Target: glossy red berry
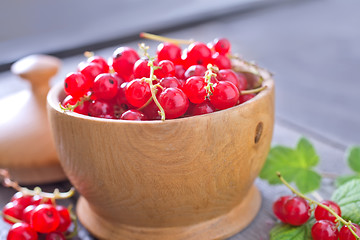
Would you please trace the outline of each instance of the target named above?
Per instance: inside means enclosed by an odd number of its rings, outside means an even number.
[[[49,233],[55,231],[58,227],[60,223],[60,217],[56,209],[53,205],[47,204],[39,204],[33,211],[31,219],[31,225],[34,230],[40,233]]]
[[[192,104],[190,107],[189,105],[188,114],[191,116],[201,115],[211,113],[216,111],[215,107],[212,105],[210,101],[207,100],[199,104]]]
[[[230,59],[226,56],[218,53],[217,52],[212,55],[212,61],[211,59],[212,64],[216,66],[220,69],[231,69],[231,63]]]
[[[104,73],[108,73],[109,71],[109,66],[107,62],[103,57],[97,56],[93,56],[89,58],[88,57],[88,62],[96,63],[97,64],[101,66],[102,68],[102,72]]]
[[[181,65],[175,65],[175,77],[179,79],[185,79],[185,68]]]
[[[187,110],[189,106],[189,101],[187,97],[184,92],[180,89],[176,88],[168,88],[163,91],[162,92],[159,97],[159,102],[160,104],[163,108],[167,119],[172,119],[177,118],[183,115]]]
[[[130,109],[132,110],[129,110],[125,112],[121,115],[120,119],[125,120],[142,121],[146,119],[145,115],[140,111],[135,109]]]
[[[93,95],[92,97],[96,99],[100,99],[109,100],[115,97],[117,93],[118,89],[118,84],[117,80],[112,74],[108,73],[104,73],[97,76],[94,82],[93,89]]]
[[[37,232],[27,223],[21,222],[13,225],[9,231],[7,236],[7,240],[37,240],[38,238],[38,236]]]
[[[357,240],[356,238],[350,230],[346,225],[345,225],[341,227],[339,234],[339,239],[342,240]],[[353,227],[352,229],[353,229],[356,234],[356,235],[360,236],[360,226],[358,224],[352,223]]]
[[[33,199],[31,195],[25,195],[21,192],[17,192],[11,199],[12,202],[17,201],[18,204],[23,206],[24,208],[32,204],[33,203]]]
[[[85,77],[89,84],[89,87],[92,87],[92,85],[95,79],[99,74],[104,73],[104,71],[103,66],[94,62],[89,62],[91,63],[84,63],[80,64],[78,68],[80,73],[82,73]]]
[[[275,215],[278,219],[285,223],[286,223],[286,218],[285,214],[283,210],[285,202],[290,198],[292,197],[290,196],[282,196],[273,203],[273,207],[272,208]]]
[[[326,220],[322,220],[318,221],[312,226],[311,233],[313,240],[338,240],[338,236],[339,234],[338,230],[336,226],[333,222]]]
[[[70,226],[72,222],[71,219],[69,211],[66,207],[59,205],[55,207],[59,215],[59,225],[57,229],[58,232],[66,232]]]
[[[205,100],[206,95],[207,95],[205,87],[206,85],[205,81],[203,77],[195,76],[187,79],[183,87],[183,90],[184,92],[192,103],[197,104],[204,102]]]
[[[15,224],[11,220],[6,218],[6,216],[9,216],[18,220],[22,220],[23,214],[24,206],[19,204],[15,201],[14,202],[10,202],[5,205],[3,209],[3,219],[10,224]]]
[[[167,77],[171,77],[175,76],[175,65],[169,60],[163,60],[159,62],[158,65],[159,68],[154,71],[154,73],[159,79]]]
[[[120,47],[114,51],[112,59],[112,66],[115,71],[127,82],[133,73],[133,67],[136,61],[140,58],[136,51],[134,49],[127,47]]]
[[[66,239],[65,235],[61,232],[50,232],[52,233],[48,233],[46,236],[45,240],[66,240]]]
[[[83,74],[72,72],[74,73],[69,73],[66,77],[64,83],[64,87],[65,93],[72,96],[77,99],[85,95],[89,90],[91,85],[87,80]]]
[[[134,65],[133,70],[134,78],[142,78],[144,77],[149,78],[150,76],[150,66],[148,66],[149,60],[145,58],[140,58],[142,59],[137,60]]]
[[[239,80],[240,82],[241,87],[242,85],[241,89],[243,90],[246,90],[248,87],[248,81],[246,75],[244,73],[240,73],[238,72],[236,73]]]
[[[231,44],[229,40],[225,38],[219,38],[221,39],[216,39],[214,40],[212,46],[213,44],[213,49],[217,52],[224,55],[225,54],[230,52],[231,48]]]
[[[141,107],[149,100],[151,96],[151,92],[149,84],[147,82],[137,79],[135,79],[128,83],[125,90],[125,95],[127,100],[132,106],[137,107]]]
[[[207,69],[205,69],[207,68],[201,65],[193,65],[189,67],[186,71],[184,75],[186,79],[193,76],[204,76]]]
[[[162,43],[160,43],[157,47],[157,57],[159,61],[165,60],[169,60],[173,62],[175,64],[180,64],[181,62],[181,57],[182,51],[180,47],[179,46],[172,43],[166,42]]]
[[[239,92],[237,88],[233,83],[224,81],[220,81],[220,82],[214,84],[213,87],[212,95],[210,96],[210,100],[212,104],[213,104],[215,108],[220,110],[229,108],[235,106],[238,101],[239,97]]]
[[[305,223],[310,217],[310,207],[307,201],[299,197],[295,196],[290,198],[285,201],[283,208],[283,216],[285,216],[285,222],[290,224],[294,226],[299,226]]]
[[[330,213],[330,212],[323,208],[319,206],[318,205],[315,209],[314,215],[317,221],[318,220],[328,220],[335,223],[336,217]],[[341,216],[341,212],[340,208],[337,203],[334,202],[329,200],[325,200],[325,201],[320,202],[326,206],[330,207],[332,210],[340,216]]]
[[[114,118],[114,111],[113,104],[105,100],[98,99],[93,101],[89,104],[89,108],[88,115],[90,116],[104,118],[110,119]]]
[[[187,49],[183,52],[182,58],[184,61],[183,63],[185,68],[187,68],[193,65],[200,65],[207,66],[207,64],[211,62],[211,58],[212,54],[210,49],[209,49],[207,45],[201,42],[195,42],[191,44],[190,44]]]
[[[232,83],[237,87],[239,91],[242,91],[246,89],[246,82],[245,83],[243,82],[233,70],[229,69],[223,69],[219,71],[217,75],[217,79],[220,81],[227,81]],[[246,78],[245,80],[246,81]]]
[[[53,203],[52,199],[49,198],[45,198],[39,195],[35,195],[34,197],[33,195],[33,205],[37,205],[36,206],[40,204],[53,204]]]
[[[162,79],[161,79],[159,83],[162,87],[167,88],[181,88],[182,86],[180,81],[175,77],[167,77]]]
[[[245,95],[240,95],[239,98],[239,102],[238,100],[239,104],[246,102],[247,101],[248,101],[256,96],[255,94],[243,94]]]
[[[31,218],[33,211],[36,207],[35,205],[30,205],[26,207],[23,211],[23,218],[22,216],[23,221],[30,224]]]
[[[88,101],[84,101],[83,103],[76,107],[73,111],[80,114],[87,115],[88,113],[88,109],[90,102]],[[63,100],[62,105],[63,107],[67,107],[69,105],[74,105],[80,100],[78,100],[74,98],[70,95],[69,95]]]

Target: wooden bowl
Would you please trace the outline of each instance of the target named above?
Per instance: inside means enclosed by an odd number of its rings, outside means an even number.
[[[164,121],[146,121],[142,122],[104,119],[85,116],[70,112],[63,112],[59,107],[59,102],[65,97],[61,85],[54,86],[48,95],[48,114],[59,157],[64,170],[71,182],[81,194],[77,207],[78,217],[85,227],[93,234],[101,239],[113,239],[180,240],[223,239],[236,233],[247,226],[257,214],[261,204],[261,197],[253,183],[263,165],[269,150],[273,131],[274,113],[274,82],[268,75],[264,83],[268,87],[250,101],[235,107],[205,115]]]

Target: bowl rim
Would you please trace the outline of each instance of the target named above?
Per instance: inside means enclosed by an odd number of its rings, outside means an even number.
[[[93,117],[73,112],[74,111],[65,111],[60,108],[59,96],[64,93],[63,86],[63,82],[61,81],[54,85],[50,90],[47,95],[47,103],[48,109],[52,109],[61,114],[64,114],[70,117],[81,119],[89,121],[109,123],[126,124],[142,124],[140,125],[171,123],[178,123],[192,119],[197,119],[215,115],[225,111],[232,111],[237,110],[254,103],[259,101],[263,98],[271,93],[274,89],[274,80],[269,72],[265,71],[260,73],[264,80],[263,81],[262,86],[268,86],[260,92],[253,98],[241,104],[222,110],[206,114],[172,119],[166,119],[165,121],[159,120],[135,121],[124,120],[118,119],[110,119]]]

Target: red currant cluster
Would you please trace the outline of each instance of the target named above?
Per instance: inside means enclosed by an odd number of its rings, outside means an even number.
[[[254,97],[255,93],[263,89],[246,91],[248,84],[246,76],[242,73],[233,71],[230,56],[230,43],[227,39],[221,38],[207,44],[200,42],[193,42],[183,50],[176,43],[166,42],[160,43],[157,48],[156,57],[151,58],[147,52],[148,48],[144,44],[140,45],[146,54],[142,59],[134,49],[127,47],[121,47],[115,50],[109,63],[103,58],[99,56],[90,56],[86,62],[79,63],[77,72],[69,73],[65,79],[64,88],[67,96],[62,103],[63,110],[72,110],[78,113],[91,116],[111,119],[134,120],[151,120],[168,119],[205,114],[220,110],[229,108],[242,103]]]
[[[7,240],[17,240],[21,239],[32,240],[37,240],[41,234],[47,240],[66,240],[65,236],[72,222],[69,210],[65,206],[56,205],[55,199],[46,198],[39,195],[27,195],[22,192],[17,192],[12,198],[10,202],[5,205],[2,214],[5,221],[12,225],[7,237]]]
[[[314,216],[317,222],[312,226],[311,233],[313,240],[357,240],[354,233],[358,236],[360,236],[360,226],[356,224],[352,224],[352,229],[350,230],[349,226],[345,224],[338,230],[340,221],[341,213],[340,207],[334,201],[325,200],[316,206],[314,213]],[[297,196],[283,196],[273,203],[273,211],[277,218],[283,222],[295,226],[299,226],[305,224],[309,220],[311,213],[311,209],[307,200]]]

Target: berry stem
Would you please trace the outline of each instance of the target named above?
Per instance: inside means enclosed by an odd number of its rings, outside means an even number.
[[[14,189],[18,191],[23,193],[24,195],[28,195],[33,196],[38,195],[44,198],[53,199],[64,199],[69,198],[74,195],[75,191],[76,190],[72,187],[68,192],[61,193],[58,189],[55,189],[53,193],[50,193],[42,192],[40,187],[35,187],[33,191],[25,187],[21,187],[17,182],[11,180],[8,171],[4,169],[0,169],[0,176],[3,180],[3,182],[4,186],[13,188]]]
[[[207,91],[207,96],[205,97],[209,98],[212,94],[213,88],[213,83],[211,82],[211,78],[214,77],[214,78],[218,75],[215,73],[219,71],[218,67],[211,65],[213,64],[208,64],[207,67],[208,70],[206,72],[204,78],[207,85],[205,87],[206,93]]]
[[[168,42],[173,43],[178,45],[181,44],[190,44],[194,42],[194,40],[175,39],[161,36],[153,34],[142,32],[140,34],[141,39],[142,38],[144,38],[157,41],[164,42]]]
[[[279,172],[276,173],[282,183],[292,191],[293,193],[302,198],[309,201],[310,204],[315,204],[323,208],[333,215],[336,219],[335,220],[336,222],[340,222],[345,225],[347,226],[354,236],[358,239],[360,239],[360,237],[355,233],[354,228],[351,222],[352,221],[347,221],[345,220],[341,217],[329,207],[325,205],[306,196],[294,188],[283,178]]]
[[[13,223],[15,223],[22,222],[22,221],[18,219],[11,216],[4,214],[1,210],[0,212],[0,216],[2,216],[7,220]]]
[[[159,109],[160,110],[161,120],[164,121],[165,121],[165,113],[163,108],[159,102],[156,96],[156,86],[153,85],[153,80],[157,79],[156,78],[156,76],[154,74],[154,61],[151,59],[150,59],[148,64],[150,67],[150,76],[148,80],[148,84],[149,83],[152,96],[153,99],[155,103]]]
[[[258,88],[247,90],[240,91],[240,94],[243,95],[249,94],[256,93],[260,92],[266,89],[267,87],[266,85]]]
[[[70,215],[71,221],[73,222],[74,226],[74,228],[72,232],[67,235],[66,234],[66,239],[71,239],[76,236],[77,236],[78,232],[78,225],[77,218],[74,212],[73,211],[73,206],[71,205],[70,204],[68,208]]]

